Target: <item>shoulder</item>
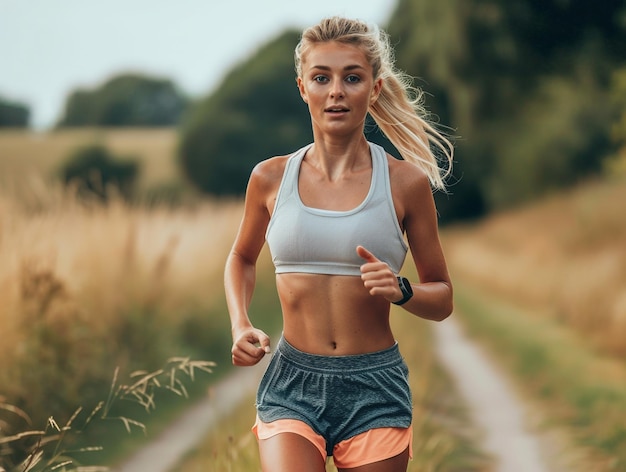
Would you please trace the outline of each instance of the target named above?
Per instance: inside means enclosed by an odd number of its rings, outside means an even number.
[[[397,159],[388,155],[390,182],[392,196],[397,215],[403,228],[412,232],[416,231],[415,223],[431,221],[436,212],[432,189],[427,173],[413,163]]]
[[[285,167],[290,155],[286,155],[284,156],[275,156],[262,161],[255,165],[250,175],[249,188],[262,189],[270,190],[276,186],[279,185],[283,175]]]
[[[426,172],[413,163],[403,160],[399,160],[388,154],[387,158],[389,170],[390,181],[395,194],[397,190],[401,194],[419,195],[432,195],[432,190],[429,179]]]

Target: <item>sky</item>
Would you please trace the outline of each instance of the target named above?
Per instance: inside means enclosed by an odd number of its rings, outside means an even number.
[[[95,88],[111,77],[124,72],[140,72],[151,76],[171,79],[186,93],[193,97],[204,96],[217,87],[229,68],[251,56],[257,48],[290,27],[301,29],[316,23],[326,16],[341,15],[385,26],[395,6],[395,0],[55,0],[0,0],[0,98],[29,105],[31,112],[31,125],[38,129],[50,128],[59,118],[68,95],[77,88]]]

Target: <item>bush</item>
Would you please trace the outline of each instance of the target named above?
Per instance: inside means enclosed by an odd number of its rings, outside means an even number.
[[[80,148],[70,155],[66,162],[62,166],[60,172],[65,185],[75,185],[79,193],[85,196],[94,196],[101,200],[105,201],[112,189],[128,200],[133,194],[139,171],[139,163],[134,159],[122,159],[111,154],[106,147],[99,145],[92,145]]]
[[[12,127],[23,128],[28,127],[30,115],[30,111],[28,107],[22,104],[6,101],[0,97],[0,128],[5,127]]]

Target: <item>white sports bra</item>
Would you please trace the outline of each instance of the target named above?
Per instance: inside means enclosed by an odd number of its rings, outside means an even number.
[[[304,273],[361,276],[360,267],[365,261],[356,254],[356,246],[361,245],[387,264],[397,274],[403,265],[408,249],[398,222],[392,198],[387,158],[384,148],[369,142],[372,160],[372,175],[369,192],[365,198],[356,208],[346,211],[325,210],[304,206],[298,191],[298,180],[300,165],[312,143],[297,151],[288,159],[278,192],[274,210],[267,229],[266,238],[277,273],[299,272]]]

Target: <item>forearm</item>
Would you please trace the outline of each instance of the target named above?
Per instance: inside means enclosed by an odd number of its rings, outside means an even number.
[[[226,299],[233,333],[248,328],[252,326],[248,315],[248,311],[254,290],[256,278],[256,265],[246,260],[234,252],[231,252],[226,263],[224,275],[224,282]]]
[[[437,282],[417,283],[412,283],[413,295],[407,302],[402,305],[402,308],[417,316],[428,320],[441,321],[448,317],[452,313],[453,307],[453,293],[452,284],[448,281],[435,281]]]

